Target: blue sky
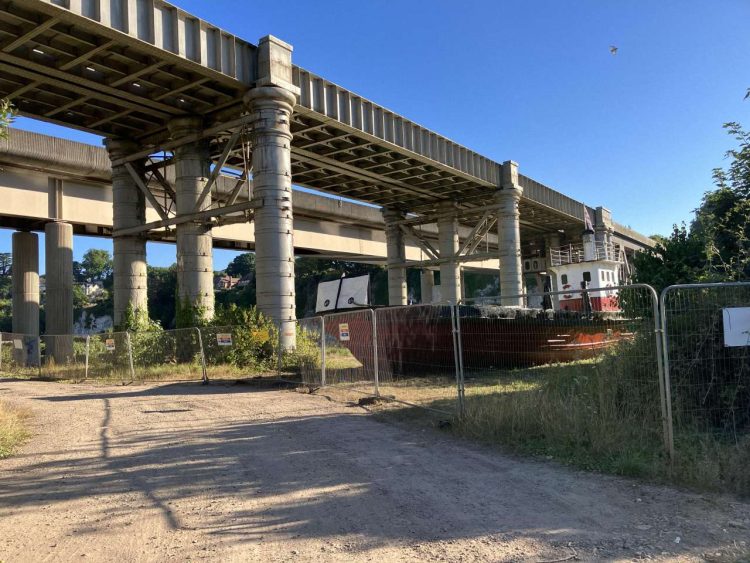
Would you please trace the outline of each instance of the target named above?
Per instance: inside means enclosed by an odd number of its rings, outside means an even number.
[[[726,121],[738,121],[750,128],[750,100],[742,102],[750,81],[748,70],[750,3],[745,0],[699,1],[594,0],[570,2],[548,1],[412,0],[247,2],[243,0],[176,0],[180,7],[252,42],[269,33],[293,44],[295,62],[497,161],[516,160],[522,172],[589,205],[610,207],[616,220],[646,234],[668,233],[673,223],[689,220],[703,193],[711,187],[711,170],[726,163],[723,153],[734,145],[721,126]],[[99,138],[21,118],[16,126],[99,144]],[[174,261],[174,246],[149,245],[149,261],[166,266]],[[76,238],[76,258],[90,247],[112,248],[105,239]],[[215,251],[215,266],[219,270],[236,254],[228,251]],[[0,250],[11,248],[9,231],[1,231]],[[609,45],[618,46],[617,55],[610,54]]]

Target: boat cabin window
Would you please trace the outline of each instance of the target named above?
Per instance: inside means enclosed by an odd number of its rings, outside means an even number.
[[[563,285],[567,284],[568,282],[568,278],[567,274],[563,274],[561,277],[561,281]]]
[[[602,270],[601,273],[601,281],[606,281],[606,278],[605,271]]]
[[[591,282],[591,273],[587,271],[588,272],[583,272],[583,280],[587,282]]]

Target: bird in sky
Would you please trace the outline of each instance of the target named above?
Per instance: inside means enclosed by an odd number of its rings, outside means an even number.
[[[609,50],[612,55],[616,55],[618,50],[618,47],[613,45],[609,45]]]

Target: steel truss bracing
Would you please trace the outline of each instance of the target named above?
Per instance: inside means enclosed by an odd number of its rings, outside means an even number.
[[[0,0],[0,97],[9,97],[22,114],[106,136],[132,139],[145,148],[126,160],[145,159],[159,150],[172,151],[180,144],[210,138],[215,169],[234,168],[246,171],[247,153],[225,148],[247,121],[242,96],[260,80],[259,48],[161,0],[23,0]],[[485,210],[500,182],[501,165],[298,66],[291,66],[291,85],[301,91],[291,119],[293,184],[431,218],[443,201],[457,201],[460,210]],[[584,205],[523,175],[517,178],[524,191],[519,205],[522,236],[537,232],[580,232],[584,216]],[[186,115],[201,116],[204,131],[191,139],[171,140],[167,125],[173,118]],[[151,162],[147,169],[161,171],[153,177],[169,197],[163,163]],[[635,240],[638,234],[615,224],[615,229]],[[209,191],[214,189],[218,176],[211,176]],[[230,189],[228,201],[237,200]]]

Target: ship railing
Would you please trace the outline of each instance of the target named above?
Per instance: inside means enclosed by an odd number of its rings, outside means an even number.
[[[579,263],[586,261],[585,257],[584,246],[581,242],[577,244],[572,244],[550,249],[551,262],[553,266],[558,266],[570,264]],[[615,244],[598,241],[594,243],[595,251],[595,260],[607,260],[618,261],[619,259]]]

